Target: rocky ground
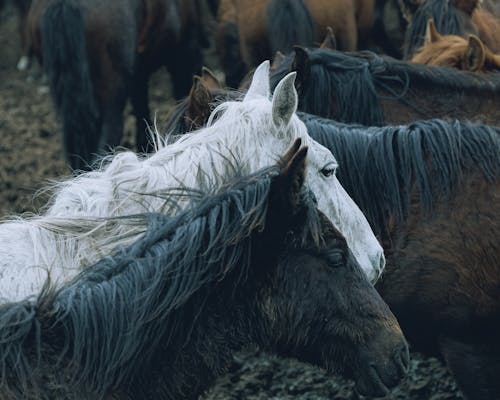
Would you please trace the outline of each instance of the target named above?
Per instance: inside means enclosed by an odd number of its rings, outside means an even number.
[[[64,162],[60,138],[56,121],[47,87],[40,73],[17,71],[15,67],[20,53],[17,31],[17,19],[11,10],[4,10],[0,17],[0,215],[15,214],[35,211],[46,202],[46,193],[39,190],[52,180],[71,174]],[[253,350],[247,350],[236,356],[228,373],[218,381],[205,398],[212,400],[246,399],[250,400],[273,399],[299,399],[303,400],[338,399],[361,399],[353,389],[353,383],[330,375],[321,370],[293,360],[281,359]],[[391,399],[431,400],[461,399],[453,379],[438,360],[412,353],[413,360],[407,380],[394,389],[386,398]],[[165,73],[156,74],[151,84],[151,108],[161,124],[174,102],[169,96],[168,79]],[[131,148],[134,122],[128,107],[124,145]]]

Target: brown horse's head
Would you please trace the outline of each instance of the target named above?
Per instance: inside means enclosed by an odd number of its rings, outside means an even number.
[[[471,35],[466,39],[456,35],[442,35],[438,32],[432,19],[429,19],[427,25],[424,44],[415,54],[411,60],[412,62],[439,66],[446,66],[468,71],[480,71],[484,72],[494,70],[500,70],[500,55],[497,55],[487,48],[477,36]]]

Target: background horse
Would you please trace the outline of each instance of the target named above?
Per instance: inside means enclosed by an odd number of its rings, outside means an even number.
[[[194,204],[175,218],[154,214],[125,218],[148,229],[141,240],[88,268],[72,282],[57,290],[48,285],[38,297],[18,303],[5,304],[0,307],[1,367],[2,399],[33,398],[105,398],[142,399],[146,398],[195,399],[227,368],[235,351],[253,342],[277,354],[296,357],[334,371],[341,370],[355,378],[361,394],[383,395],[402,378],[408,367],[408,349],[396,320],[364,275],[349,250],[344,238],[316,208],[314,195],[304,188],[307,148],[301,148],[298,139],[278,165],[237,180],[220,192],[201,199],[199,193],[194,193]]]
[[[500,54],[497,55],[487,48],[477,36],[470,34],[467,40],[459,36],[453,35],[441,35],[436,29],[433,21],[431,18],[428,22],[424,45],[417,50],[410,61],[424,64],[440,66],[446,66],[463,70],[484,72],[489,71],[496,71],[500,70]]]
[[[288,54],[271,76],[272,88],[290,70],[297,70],[297,84],[299,96],[299,110],[344,122],[355,122],[367,125],[400,124],[424,118],[448,118],[469,120],[496,125],[500,123],[500,114],[498,106],[500,99],[500,75],[496,74],[483,75],[467,72],[457,71],[446,68],[425,66],[378,56],[368,52],[346,54],[330,50],[297,47],[294,54]]]
[[[337,163],[331,152],[311,139],[304,125],[294,114],[297,104],[297,94],[294,87],[294,73],[287,76],[277,87],[271,101],[269,99],[269,63],[265,62],[256,71],[252,84],[243,101],[222,103],[216,111],[220,116],[211,126],[184,137],[172,144],[161,148],[149,158],[141,158],[131,152],[124,152],[112,157],[101,170],[85,173],[59,184],[50,205],[44,215],[0,224],[0,283],[4,290],[3,296],[12,300],[20,300],[36,291],[44,283],[46,273],[43,268],[51,270],[53,282],[68,280],[68,274],[75,275],[84,265],[88,265],[109,254],[108,238],[127,235],[126,239],[129,244],[138,238],[140,230],[132,236],[130,227],[118,223],[100,230],[102,219],[147,212],[178,213],[181,202],[173,204],[160,194],[183,186],[200,189],[219,186],[242,172],[249,173],[273,162],[298,137],[309,147],[306,184],[316,194],[319,209],[343,232],[354,255],[369,277],[375,281],[385,264],[382,250],[362,213],[338,183],[335,174]],[[233,168],[234,160],[243,167],[244,171]],[[65,271],[50,269],[58,265],[65,265]],[[25,265],[36,265],[42,268],[27,270]]]
[[[424,0],[420,1],[411,1],[416,5],[412,8],[407,8],[406,14],[409,22],[405,37],[404,52],[405,59],[410,59],[413,55],[417,48],[421,47],[423,43],[428,19],[433,19],[439,32],[446,35],[450,34],[465,37],[470,34],[476,35],[494,52],[500,52],[500,20],[486,8],[479,6],[481,0],[451,0],[447,1],[439,0]],[[402,1],[403,5],[408,1]]]
[[[500,129],[480,125],[467,125],[457,121],[449,123],[437,120],[415,122],[407,126],[367,127],[349,126],[307,115],[301,115],[312,137],[332,150],[340,162],[339,179],[364,212],[383,244],[387,258],[387,268],[376,287],[397,317],[405,334],[418,350],[442,355],[469,399],[496,399],[499,393],[500,349],[498,345],[500,309],[499,295],[500,291],[499,237],[500,231]]]
[[[322,41],[326,34],[327,26],[332,27],[340,50],[354,51],[358,46],[358,42],[366,39],[372,24],[374,8],[374,0],[337,0],[333,1],[317,0],[261,0],[257,1],[241,0],[222,0],[219,9],[217,36],[218,49],[222,66],[230,78],[228,83],[235,88],[243,77],[243,63],[247,71],[266,59],[270,59],[277,51],[286,52],[290,51],[293,45],[311,46]],[[235,45],[239,42],[239,50]]]
[[[119,144],[123,133],[123,113],[126,101],[130,97],[137,122],[137,133],[136,144],[139,151],[151,150],[146,134],[147,125],[151,123],[148,105],[148,79],[152,72],[165,65],[172,76],[174,95],[178,98],[188,93],[193,73],[201,69],[201,53],[199,41],[199,19],[196,0],[151,0],[87,1],[82,3],[74,0],[41,0],[33,3],[28,17],[30,37],[34,53],[42,63],[48,75],[54,104],[62,122],[64,148],[70,165],[74,169],[88,168],[95,155]]]

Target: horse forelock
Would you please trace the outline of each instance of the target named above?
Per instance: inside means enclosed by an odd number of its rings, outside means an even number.
[[[401,222],[408,214],[411,202],[409,189],[414,183],[418,190],[422,210],[427,214],[431,212],[435,204],[437,196],[443,195],[446,199],[460,187],[461,178],[469,171],[478,168],[487,180],[497,180],[500,175],[500,132],[497,128],[480,125],[466,124],[458,121],[448,122],[440,120],[418,121],[405,126],[367,127],[351,126],[307,115],[302,115],[313,138],[329,147],[339,161],[339,180],[364,212],[377,235],[384,235],[388,230],[388,215],[394,216],[397,222]]]

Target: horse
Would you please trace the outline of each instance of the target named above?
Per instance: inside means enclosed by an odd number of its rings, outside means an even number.
[[[374,10],[374,0],[337,0],[333,2],[322,0],[261,0],[257,1],[241,0],[222,0],[219,5],[216,41],[221,64],[228,77],[227,83],[235,88],[247,71],[273,56],[277,51],[286,52],[290,51],[293,45],[311,46],[322,41],[325,36],[327,27],[332,27],[340,50],[354,51],[360,42],[366,39],[371,28]]]
[[[470,71],[479,71],[483,72],[500,70],[500,54],[495,54],[484,45],[480,38],[474,35],[469,35],[468,40],[456,35],[441,35],[436,29],[433,20],[430,19],[427,26],[425,39],[423,47],[418,48],[410,61],[413,62],[431,65],[444,66]]]
[[[314,194],[304,187],[307,149],[299,138],[276,165],[239,178],[208,194],[190,193],[191,205],[178,215],[146,214],[122,217],[130,224],[142,226],[144,234],[141,239],[88,267],[79,276],[57,289],[48,282],[38,295],[23,301],[0,305],[0,331],[2,399],[94,398],[133,399],[156,398],[175,399],[196,399],[230,364],[234,352],[252,342],[278,355],[292,356],[335,372],[341,371],[354,379],[361,394],[383,395],[405,375],[409,365],[408,347],[395,318],[364,274],[351,253],[343,236],[317,208]]]
[[[500,20],[486,8],[480,6],[481,0],[450,0],[446,1],[438,0],[411,0],[413,7],[406,7],[405,15],[408,21],[408,25],[405,37],[404,52],[404,59],[411,59],[416,49],[422,46],[428,19],[432,18],[436,25],[438,31],[446,35],[455,35],[465,37],[470,34],[478,36],[485,44],[489,48],[495,53],[500,52]],[[401,1],[403,7],[409,2],[406,0]]]
[[[387,260],[387,266],[376,287],[398,319],[406,336],[415,349],[443,357],[467,399],[497,399],[499,394],[500,352],[498,341],[500,333],[500,265],[498,261],[500,250],[498,239],[500,230],[500,128],[481,125],[469,125],[459,121],[447,122],[440,120],[417,121],[408,125],[377,127],[367,127],[343,124],[306,114],[300,114],[311,136],[330,149],[339,161],[338,179],[363,211],[383,245]]]
[[[65,270],[51,272],[54,281],[65,280],[79,271],[82,265],[88,265],[110,253],[106,238],[121,236],[130,229],[117,223],[106,230],[99,229],[100,219],[147,212],[178,213],[181,202],[172,204],[162,197],[160,193],[182,186],[200,188],[219,186],[233,177],[237,173],[229,162],[236,159],[249,173],[273,162],[298,137],[309,147],[306,184],[318,197],[318,208],[340,229],[359,263],[371,280],[376,280],[385,264],[383,252],[364,216],[338,183],[335,174],[337,164],[331,152],[311,139],[304,125],[296,116],[297,93],[294,87],[295,72],[287,75],[277,87],[271,100],[269,85],[269,62],[264,62],[256,71],[250,88],[242,101],[221,103],[211,116],[212,123],[207,127],[184,136],[172,144],[161,147],[150,157],[142,157],[128,150],[109,157],[99,170],[91,171],[61,182],[54,187],[52,199],[41,215],[8,220],[0,226],[0,283],[4,289],[3,296],[13,300],[20,300],[32,294],[44,282],[45,270],[54,265],[66,265]],[[26,270],[25,265],[41,266],[36,270]],[[129,235],[128,244],[139,237]]]
[[[294,52],[287,55],[271,75],[271,88],[290,70],[296,70],[299,96],[299,110],[346,123],[359,123],[365,125],[403,124],[411,121],[428,118],[453,118],[495,125],[500,124],[500,116],[498,106],[500,99],[500,74],[479,74],[454,70],[442,67],[425,66],[376,55],[366,51],[348,54],[324,49],[296,47]]]
[[[200,24],[196,0],[128,0],[112,1],[40,0],[33,3],[28,14],[28,30],[33,53],[42,64],[48,76],[54,105],[62,121],[63,141],[66,157],[72,169],[88,169],[97,154],[119,145],[123,132],[123,113],[126,102],[130,97],[137,123],[136,147],[140,151],[151,151],[151,144],[147,136],[147,129],[151,122],[148,104],[148,81],[151,74],[162,66],[166,66],[172,77],[174,97],[180,98],[188,93],[193,74],[201,70]]]

